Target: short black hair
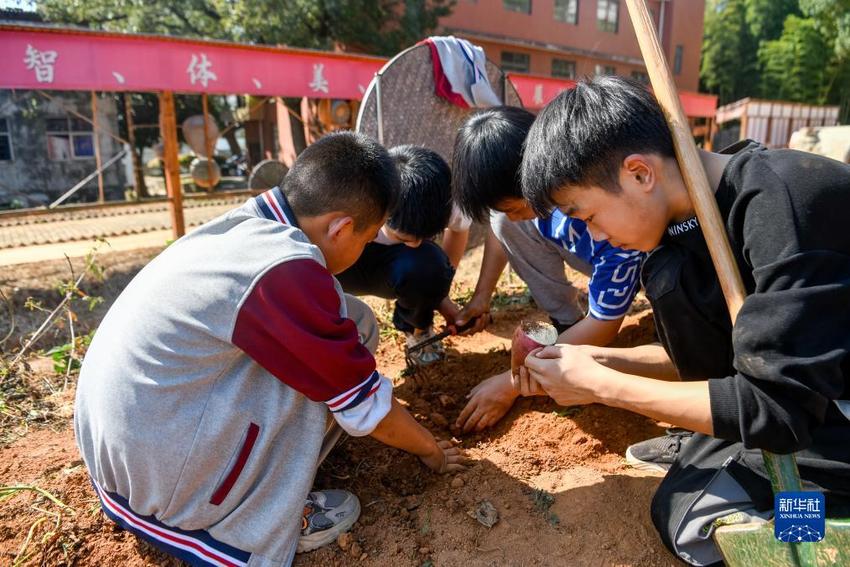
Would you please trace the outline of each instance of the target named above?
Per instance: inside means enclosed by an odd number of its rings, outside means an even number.
[[[451,212],[451,174],[449,166],[439,154],[424,147],[409,145],[392,147],[388,152],[394,161],[399,172],[401,183],[398,198],[387,222],[389,227],[417,238],[427,239],[435,236],[447,226]]]
[[[461,126],[455,139],[453,161],[453,198],[463,212],[468,216],[480,222],[485,222],[498,202],[505,198],[522,198],[519,175],[523,152],[523,144],[534,120],[534,115],[520,107],[498,106],[476,112]]]
[[[375,140],[363,134],[352,132],[340,132],[326,135],[309,146],[299,155],[284,179],[283,191],[296,216],[317,216],[334,211],[341,211],[353,216],[355,230],[359,231],[381,222],[394,205],[400,184],[399,174],[387,150]]]
[[[522,169],[522,192],[537,214],[543,216],[549,214],[555,205],[550,194],[566,185],[585,186],[597,186],[612,192],[620,192],[619,172],[624,158],[632,153],[653,153],[666,157],[675,157],[673,141],[663,113],[654,96],[642,84],[612,75],[580,80],[574,89],[562,92],[540,112],[527,137]]]

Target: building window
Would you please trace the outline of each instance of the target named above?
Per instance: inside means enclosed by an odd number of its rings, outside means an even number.
[[[554,5],[554,18],[558,21],[574,25],[578,23],[578,0],[555,0]]]
[[[617,33],[618,29],[618,22],[619,0],[598,0],[597,11],[597,28],[602,31],[608,32]]]
[[[595,69],[595,75],[616,75],[616,68],[613,66],[596,64]]]
[[[559,78],[574,79],[576,72],[576,63],[572,61],[560,59],[552,59],[552,65],[551,76]]]
[[[679,75],[682,69],[683,51],[683,45],[677,45],[675,49],[674,62],[674,74]]]
[[[94,141],[91,124],[84,120],[76,118],[50,118],[46,120],[48,148],[48,155],[51,160],[87,159],[95,156]]]
[[[501,52],[501,68],[505,71],[528,73],[530,68],[530,57],[528,54],[511,52]]]
[[[0,118],[0,161],[9,161],[13,159],[11,139],[11,135],[8,120],[4,118]]]
[[[531,12],[531,0],[503,0],[503,6],[505,10],[528,14],[532,13]]]
[[[649,76],[648,76],[647,72],[641,71],[631,71],[631,78],[647,86],[650,82]]]

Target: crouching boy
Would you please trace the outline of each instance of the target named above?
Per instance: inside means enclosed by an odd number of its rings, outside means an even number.
[[[333,275],[351,266],[384,222],[399,184],[398,172],[385,149],[363,135],[347,133],[325,137],[300,155],[281,188],[272,189],[177,241],[142,270],[119,296],[100,326],[83,365],[76,395],[75,436],[106,514],[125,529],[193,565],[289,565],[295,553],[327,544],[352,525],[360,512],[357,497],[341,490],[310,492],[316,469],[342,430],[354,436],[370,435],[387,444],[417,454],[429,468],[441,472],[461,467],[460,451],[436,440],[393,399],[391,383],[375,370],[376,321],[364,303],[344,295]]]
[[[772,150],[749,140],[721,153],[700,152],[701,158],[748,295],[733,325],[699,223],[674,154],[673,142],[660,107],[647,90],[622,78],[604,77],[583,81],[551,102],[537,118],[528,137],[522,175],[523,193],[539,212],[556,207],[585,221],[595,237],[650,253],[641,272],[662,344],[620,349],[556,345],[528,356],[518,386],[526,394],[540,387],[562,405],[602,402],[695,431],[630,447],[631,462],[664,465],[669,469],[652,502],[651,516],[664,544],[678,557],[694,566],[712,565],[722,560],[711,538],[715,526],[773,516],[774,500],[761,452],[795,453],[805,489],[826,492],[826,515],[850,513],[850,299],[850,191],[850,166],[826,158],[789,150]]]

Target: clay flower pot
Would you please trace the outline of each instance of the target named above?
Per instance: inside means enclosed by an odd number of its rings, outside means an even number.
[[[511,358],[511,369],[512,375],[517,375],[520,366],[522,366],[528,354],[532,351],[538,348],[555,344],[558,337],[557,331],[553,325],[549,323],[537,321],[522,321],[515,331],[512,339]]]

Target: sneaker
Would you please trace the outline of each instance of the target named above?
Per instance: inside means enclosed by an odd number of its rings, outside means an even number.
[[[667,429],[667,435],[651,439],[631,445],[627,449],[625,458],[627,463],[636,469],[666,473],[672,465],[685,443],[690,440],[693,432],[677,428]]]
[[[409,352],[410,348],[425,340],[432,338],[435,334],[432,327],[425,330],[417,330],[412,333],[405,332],[407,352],[406,357],[412,364],[419,366],[426,366],[439,361],[445,358],[445,350],[442,341],[438,341],[413,352]]]
[[[309,493],[303,511],[301,535],[298,542],[297,553],[309,552],[337,540],[339,535],[349,530],[357,520],[361,510],[358,498],[352,493],[342,490],[323,490]]]

